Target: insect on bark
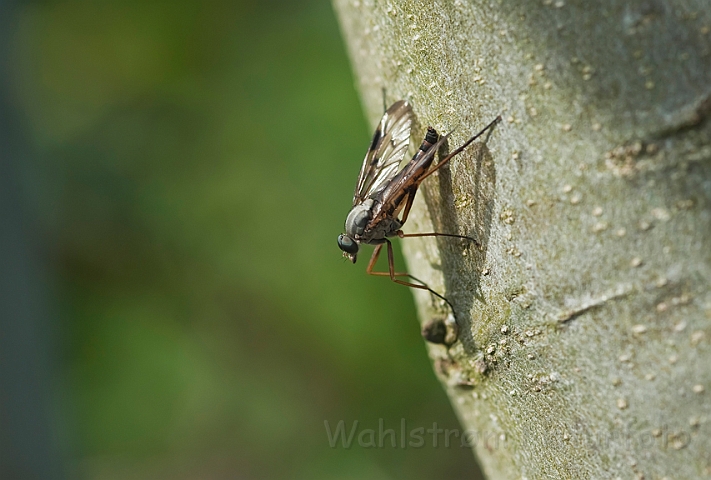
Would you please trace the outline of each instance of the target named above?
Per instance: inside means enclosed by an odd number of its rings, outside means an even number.
[[[425,138],[414,157],[400,170],[400,165],[409,146],[413,119],[412,109],[407,101],[401,100],[396,102],[386,110],[374,134],[360,171],[355,190],[352,207],[345,221],[345,233],[338,236],[338,246],[343,252],[343,256],[355,263],[361,244],[376,245],[366,270],[369,275],[388,276],[393,282],[410,287],[427,290],[444,301],[454,310],[452,304],[442,295],[431,289],[427,284],[407,273],[395,271],[392,244],[388,237],[403,238],[433,236],[463,238],[478,244],[474,238],[462,235],[435,232],[406,234],[401,229],[407,219],[419,186],[429,176],[462,151],[475,140],[501,120],[500,116],[436,164],[432,163],[438,150],[447,140],[450,134],[440,136],[434,128],[428,126]],[[374,268],[384,244],[387,248],[388,272],[375,272]]]

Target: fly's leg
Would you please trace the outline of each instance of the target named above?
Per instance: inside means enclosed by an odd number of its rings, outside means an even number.
[[[407,219],[413,203],[416,193],[416,189],[409,192],[403,212],[401,220],[399,219],[400,225],[404,225]]]
[[[454,234],[448,234],[435,232],[429,233],[420,233],[406,234],[400,230],[396,232],[399,238],[418,237],[440,236],[445,237],[459,238],[468,240],[474,243],[478,247],[482,246],[477,240],[472,237],[462,235]]]
[[[373,269],[379,257],[380,252],[382,248],[382,244],[376,246],[368,265],[366,271],[369,275],[380,276],[389,276],[393,282],[406,286],[426,290],[437,297],[445,301],[454,312],[454,308],[452,305],[445,297],[428,287],[425,282],[422,281],[410,274],[402,272],[395,272],[394,265],[394,256],[391,242],[385,238],[387,245],[388,267],[389,272],[374,272]],[[407,277],[419,283],[418,284],[401,280],[395,277]]]
[[[440,233],[435,232],[431,233],[426,233],[406,234],[400,230],[397,233],[398,237],[402,238],[411,237],[440,236],[466,239],[474,243],[478,247],[482,246],[477,240],[471,237],[461,235]],[[407,219],[413,203],[417,189],[413,189],[408,195],[401,219],[399,221],[402,226],[405,223]]]
[[[443,159],[429,171],[422,176],[418,181],[418,186],[423,180],[443,166],[450,160],[455,156],[460,153],[475,140],[496,124],[501,121],[501,116],[499,116],[491,122],[478,133],[472,137],[468,140],[461,146],[448,155]]]

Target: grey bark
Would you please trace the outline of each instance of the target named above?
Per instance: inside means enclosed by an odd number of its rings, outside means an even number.
[[[388,99],[410,98],[420,123],[413,144],[428,124],[444,132],[452,131],[450,150],[499,114],[504,118],[485,144],[480,142],[425,182],[406,227],[410,232],[437,231],[474,235],[481,243],[480,249],[447,239],[402,241],[410,270],[454,303],[460,338],[450,349],[432,344],[428,350],[486,474],[491,478],[701,478],[711,475],[711,164],[711,9],[705,0],[610,0],[594,3],[581,0],[404,2],[334,0],[367,115],[374,126],[382,112],[381,89],[386,88]],[[447,313],[446,307],[425,292],[415,292],[422,323]]]

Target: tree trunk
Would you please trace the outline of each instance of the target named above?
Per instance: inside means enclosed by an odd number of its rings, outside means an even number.
[[[409,98],[420,123],[411,142],[418,143],[427,124],[444,133],[456,129],[449,141],[450,151],[499,114],[504,118],[486,141],[474,145],[424,183],[405,229],[411,232],[440,231],[476,236],[480,248],[448,239],[406,239],[403,243],[410,271],[453,302],[460,338],[451,348],[432,344],[428,351],[486,473],[491,478],[700,478],[711,475],[711,227],[711,9],[704,0],[613,0],[597,3],[565,0],[477,2],[458,0],[445,2],[334,0],[365,107],[374,126],[382,111],[381,90],[385,87],[388,101]],[[415,291],[422,323],[447,314],[446,306],[424,291]]]

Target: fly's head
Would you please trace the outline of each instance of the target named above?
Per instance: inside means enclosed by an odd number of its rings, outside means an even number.
[[[339,247],[343,252],[343,256],[349,259],[352,263],[356,263],[357,258],[357,254],[359,250],[359,246],[357,241],[353,238],[345,234],[341,234],[338,238],[338,243]]]

